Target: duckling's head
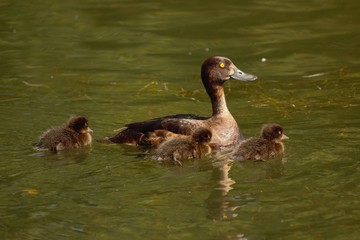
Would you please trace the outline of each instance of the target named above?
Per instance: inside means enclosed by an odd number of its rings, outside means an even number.
[[[198,143],[206,143],[210,142],[212,135],[211,131],[206,128],[200,127],[201,128],[197,128],[192,135],[193,140]]]
[[[213,56],[204,61],[201,71],[201,76],[204,83],[207,81],[215,82],[221,86],[226,80],[230,79],[234,79],[244,81],[253,81],[257,79],[257,76],[245,73],[239,69],[233,64],[231,60],[225,57],[217,56]]]
[[[88,125],[88,121],[86,117],[80,116],[74,116],[70,118],[68,123],[68,127],[79,133],[89,133],[93,132]]]
[[[283,132],[283,129],[279,124],[273,123],[269,124],[267,124],[263,125],[261,132],[261,136],[265,139],[269,140],[270,141],[281,142],[282,140],[289,139]]]

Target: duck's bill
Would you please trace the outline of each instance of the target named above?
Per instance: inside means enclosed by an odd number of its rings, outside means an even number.
[[[281,140],[286,140],[290,138],[284,134],[282,134]]]
[[[233,79],[244,81],[253,81],[257,79],[257,76],[250,74],[244,72],[237,68],[238,67],[233,66],[233,73],[229,76]]]

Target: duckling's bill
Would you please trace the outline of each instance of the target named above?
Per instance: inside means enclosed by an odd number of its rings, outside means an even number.
[[[286,140],[290,138],[284,134],[282,134],[281,139],[282,140]]]

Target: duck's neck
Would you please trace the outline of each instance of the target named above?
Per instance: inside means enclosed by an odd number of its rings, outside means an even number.
[[[212,104],[212,112],[213,116],[216,115],[223,115],[228,114],[230,113],[227,107],[224,90],[222,86],[216,85],[218,86],[213,86],[210,88],[208,88],[206,89],[209,96],[211,100]]]

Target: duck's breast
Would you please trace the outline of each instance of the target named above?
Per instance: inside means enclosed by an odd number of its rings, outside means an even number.
[[[212,134],[211,142],[220,146],[227,146],[236,144],[240,142],[240,133],[239,128],[234,118],[230,115],[227,116],[219,116],[213,117],[207,121],[208,128],[211,130]]]

